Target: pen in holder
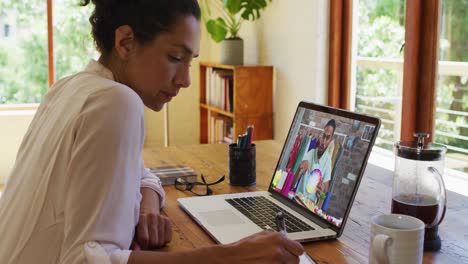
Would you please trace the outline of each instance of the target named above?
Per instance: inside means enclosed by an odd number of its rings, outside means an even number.
[[[256,184],[256,148],[255,144],[251,144],[250,146],[246,147],[240,147],[236,144],[229,144],[229,182],[231,185],[244,186],[248,186]]]

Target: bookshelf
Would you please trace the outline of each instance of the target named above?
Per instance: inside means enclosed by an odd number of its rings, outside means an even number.
[[[228,65],[205,62],[200,62],[200,143],[225,143],[236,142],[239,134],[245,133],[247,126],[251,124],[255,126],[254,136],[254,140],[273,139],[273,66],[245,65]]]

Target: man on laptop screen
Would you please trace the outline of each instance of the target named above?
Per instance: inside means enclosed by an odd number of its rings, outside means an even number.
[[[325,126],[323,131],[318,139],[314,138],[309,145],[308,151],[304,155],[303,159],[300,163],[298,170],[299,175],[304,175],[297,183],[296,193],[303,195],[302,201],[308,199],[316,203],[321,200],[321,194],[328,192],[330,184],[332,167],[333,144],[330,144],[333,140],[335,129],[335,120],[331,118]],[[313,185],[313,177],[320,177],[320,181]]]

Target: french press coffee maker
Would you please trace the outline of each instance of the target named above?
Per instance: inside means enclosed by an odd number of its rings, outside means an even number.
[[[415,133],[416,141],[400,141],[394,144],[394,151],[396,156],[395,163],[395,170],[393,184],[392,204],[391,209],[392,213],[409,215],[421,219],[425,224],[424,251],[436,251],[440,249],[441,245],[441,241],[438,232],[438,226],[444,218],[446,207],[446,191],[444,182],[442,177],[444,164],[444,158],[446,151],[446,147],[442,145],[433,143],[425,144],[424,139],[430,136],[426,133]]]

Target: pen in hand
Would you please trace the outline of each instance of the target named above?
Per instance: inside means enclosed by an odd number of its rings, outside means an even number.
[[[280,210],[279,212],[277,212],[275,217],[276,223],[277,228],[280,233],[285,236],[287,235],[285,220],[284,215]]]
[[[284,214],[280,211],[278,213],[277,211],[275,218],[276,224],[278,231],[279,232],[284,236],[288,235],[287,234]],[[300,259],[300,263],[310,263],[312,264],[317,263],[312,259],[304,252],[299,258]]]

